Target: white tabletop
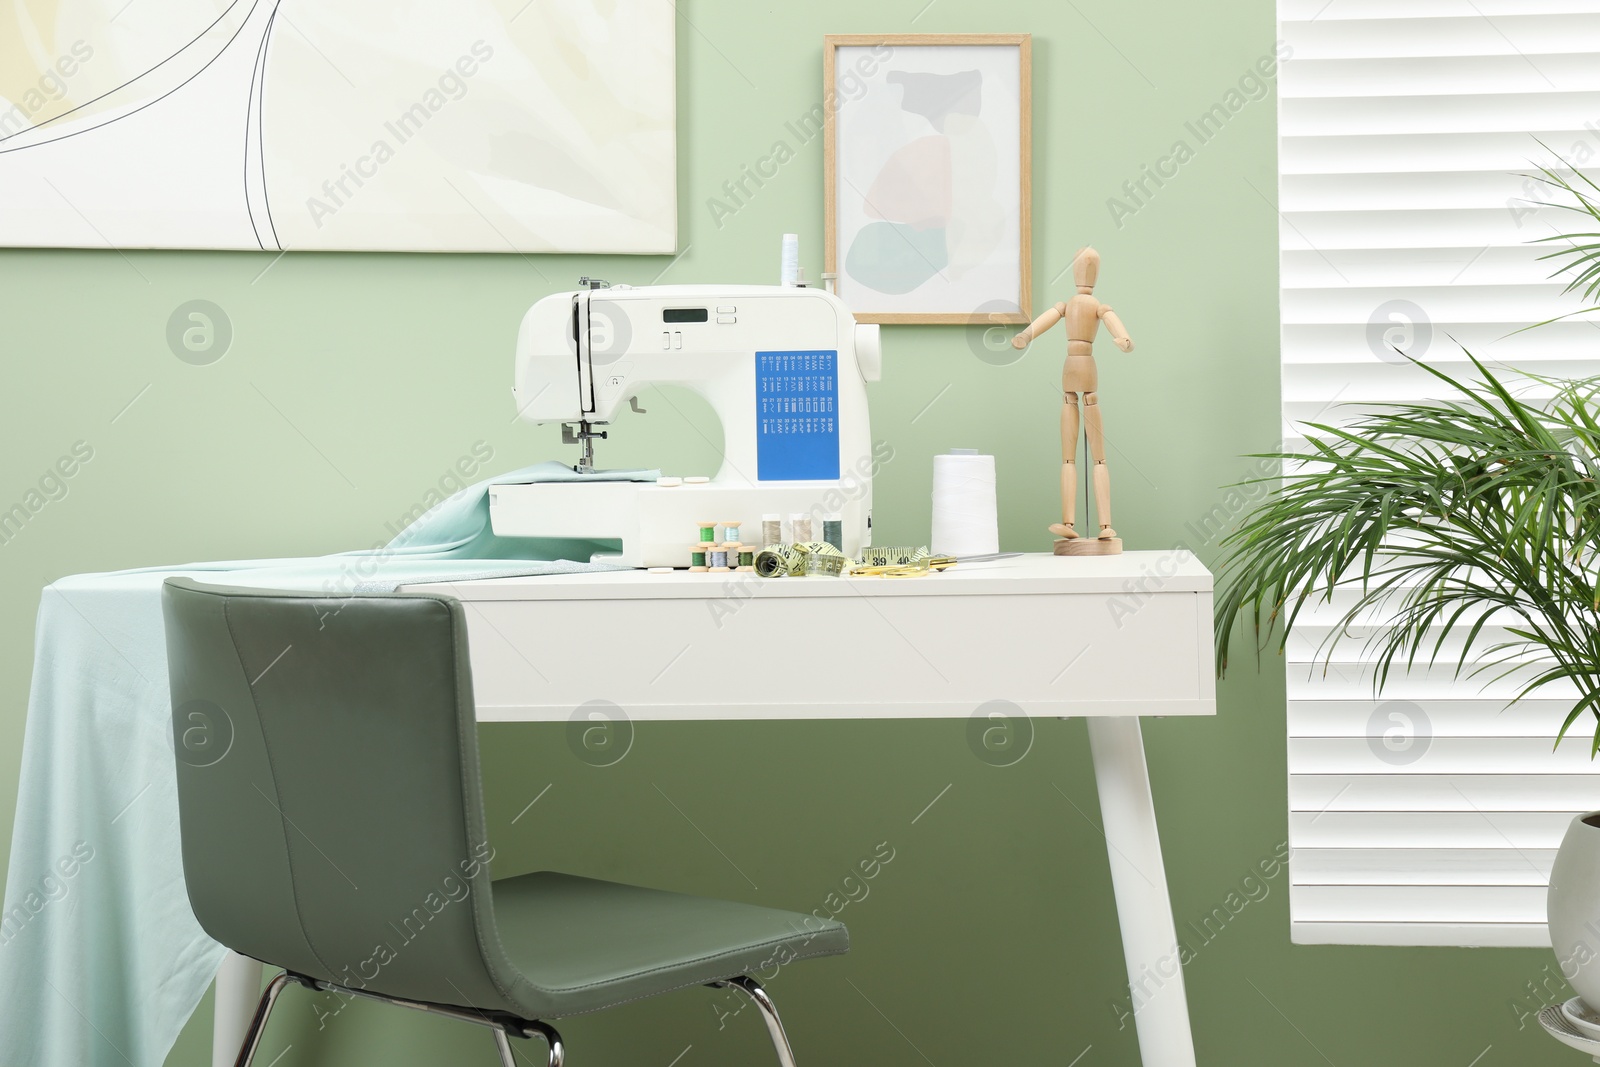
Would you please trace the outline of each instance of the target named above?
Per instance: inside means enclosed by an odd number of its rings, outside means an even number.
[[[762,597],[920,596],[1020,594],[1140,594],[1212,591],[1212,575],[1191,552],[1174,549],[1161,551],[1135,551],[1113,556],[1056,556],[1046,553],[1029,553],[1006,559],[963,564],[918,578],[798,578],[762,579],[749,572],[690,572],[681,569],[670,574],[633,570],[501,578],[465,582],[407,586],[408,590],[446,592],[466,602],[531,600],[715,598],[725,596],[727,582],[758,582]]]

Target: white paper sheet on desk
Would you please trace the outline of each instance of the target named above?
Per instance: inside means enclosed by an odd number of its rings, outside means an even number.
[[[604,568],[557,559],[529,560],[530,544],[547,556],[588,554],[585,543],[512,542],[494,537],[488,522],[487,485],[503,481],[573,480],[583,477],[553,462],[485,481],[450,498],[421,518],[384,549],[316,558],[225,562],[66,577],[43,590],[36,628],[35,659],[0,939],[0,1066],[9,1067],[160,1067],[215,974],[225,950],[202,932],[189,906],[182,870],[160,590],[166,577],[183,574],[228,584],[359,593],[411,583]],[[655,480],[656,471],[604,472],[606,480]]]

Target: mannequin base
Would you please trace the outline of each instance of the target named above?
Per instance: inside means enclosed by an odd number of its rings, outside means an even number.
[[[1122,538],[1108,538],[1104,539],[1081,536],[1076,538],[1059,539],[1054,542],[1053,553],[1058,556],[1096,556],[1121,554],[1123,550]]]

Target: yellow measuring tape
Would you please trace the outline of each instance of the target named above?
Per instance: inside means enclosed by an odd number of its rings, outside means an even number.
[[[849,562],[838,548],[823,542],[803,542],[795,544],[769,544],[754,556],[754,566],[757,574],[763,577],[807,576],[840,576]]]
[[[876,576],[893,578],[906,577],[921,577],[954,565],[958,561],[953,556],[930,556],[924,549],[920,555],[904,563],[881,564],[862,562],[851,567],[847,573],[852,577]]]
[[[932,555],[926,547],[885,547],[864,549],[861,560],[848,560],[836,546],[822,542],[803,542],[795,544],[769,544],[754,556],[754,566],[757,574],[764,577],[809,576],[841,576],[917,577],[954,565],[955,557]]]

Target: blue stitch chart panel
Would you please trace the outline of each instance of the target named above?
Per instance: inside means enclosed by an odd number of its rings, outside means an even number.
[[[755,381],[757,422],[758,481],[838,479],[840,471],[838,415],[837,354],[835,350],[757,352]]]

